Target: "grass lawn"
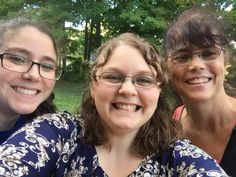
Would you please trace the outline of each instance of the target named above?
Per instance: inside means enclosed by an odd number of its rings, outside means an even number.
[[[63,111],[65,110],[71,112],[69,113],[74,113],[80,104],[82,99],[83,93],[85,87],[85,83],[83,82],[69,82],[61,80],[60,80],[56,82],[55,90],[54,88],[55,98],[54,103],[55,103],[59,111]]]

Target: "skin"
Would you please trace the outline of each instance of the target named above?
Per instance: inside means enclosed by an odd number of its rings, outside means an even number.
[[[181,123],[183,126],[183,133],[185,137],[191,140],[193,144],[201,148],[217,160],[220,160],[222,157],[232,130],[235,125],[236,119],[236,108],[235,110],[236,99],[227,95],[225,92],[223,84],[224,83],[225,67],[225,55],[222,51],[220,55],[217,59],[208,62],[202,61],[196,54],[194,57],[189,63],[183,66],[177,66],[170,62],[169,65],[169,71],[172,84],[181,97],[184,104],[185,108],[181,115]],[[203,78],[205,78],[204,82],[202,82]]]
[[[103,146],[97,146],[96,148],[99,158],[99,162],[109,176],[126,176],[138,166],[142,159],[131,153],[130,147],[135,136],[141,126],[149,120],[156,109],[161,89],[157,86],[150,89],[138,89],[134,86],[129,78],[124,82],[122,86],[115,87],[113,86],[107,86],[99,81],[93,81],[90,87],[91,93],[94,100],[103,125],[108,135],[109,143],[112,149],[108,149]],[[133,76],[142,73],[156,74],[152,68],[147,64],[141,54],[134,48],[125,44],[121,44],[114,50],[107,63],[95,73],[98,75],[103,72],[114,71],[119,72],[127,76]],[[136,106],[140,106],[140,109],[136,110]],[[116,168],[119,164],[119,169]],[[126,164],[128,160],[130,163]]]
[[[198,55],[194,55],[192,60],[187,64],[182,66],[176,65],[170,62],[169,66],[170,76],[173,85],[177,91],[187,102],[192,100],[202,102],[206,102],[211,99],[215,99],[216,93],[224,93],[224,89],[223,85],[225,72],[224,56],[222,51],[218,59],[206,62],[200,59]],[[198,49],[194,50],[198,52]]]
[[[0,108],[0,130],[7,130],[13,127],[20,113],[21,114],[28,114],[33,112],[38,106],[41,103],[49,96],[53,89],[55,84],[55,81],[42,78],[39,74],[39,70],[37,65],[33,65],[33,67],[26,73],[20,73],[9,71],[5,69],[0,66]],[[56,64],[57,59],[55,50],[52,41],[49,36],[41,32],[37,29],[33,27],[26,26],[19,29],[12,35],[6,34],[4,40],[4,44],[0,49],[1,53],[7,52],[29,58],[36,62],[47,62],[52,64]]]

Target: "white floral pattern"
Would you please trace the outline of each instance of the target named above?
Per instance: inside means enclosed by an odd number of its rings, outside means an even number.
[[[66,112],[60,112],[62,113],[51,114],[47,114],[39,117],[32,122],[27,124],[16,132],[5,142],[0,147],[0,176],[9,177],[35,176],[44,177],[108,177],[99,164],[95,147],[89,147],[82,143],[81,138],[84,132],[84,124],[82,120],[80,120]],[[178,140],[174,145],[161,156],[150,155],[145,157],[145,158],[136,170],[131,173],[128,177],[212,177],[223,177],[227,176],[216,162],[204,152],[195,146],[191,145],[190,140]]]

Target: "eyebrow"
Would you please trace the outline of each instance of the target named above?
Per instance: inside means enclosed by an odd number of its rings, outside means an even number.
[[[14,52],[19,52],[28,56],[30,56],[32,55],[31,52],[23,48],[15,47],[11,47],[13,48],[8,48],[4,51],[7,52],[11,52],[9,53]],[[42,59],[53,63],[56,65],[57,63],[57,59],[55,59],[49,56],[43,56]],[[32,57],[28,57],[30,58]]]
[[[173,56],[180,53],[191,52],[191,50],[187,48],[181,48],[179,49],[174,51],[170,53],[170,56]]]
[[[173,52],[174,53],[185,52],[189,52],[191,50],[187,48],[182,48],[180,49],[179,49]]]
[[[116,74],[116,72],[121,74],[125,75],[124,71],[119,69],[120,68],[112,67],[108,67],[108,69],[107,67],[105,71],[102,69],[101,72],[115,72]],[[147,74],[150,75],[156,75],[150,70],[151,71],[141,70],[137,72],[138,73],[134,75],[138,75]]]

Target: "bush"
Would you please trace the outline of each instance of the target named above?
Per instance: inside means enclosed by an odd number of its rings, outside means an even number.
[[[83,61],[82,60],[82,59],[70,57],[68,57],[69,62],[70,62],[67,66],[64,74],[62,79],[65,80],[73,82],[76,81],[81,80],[83,81],[88,79],[89,74],[89,70],[90,66],[89,62]]]

